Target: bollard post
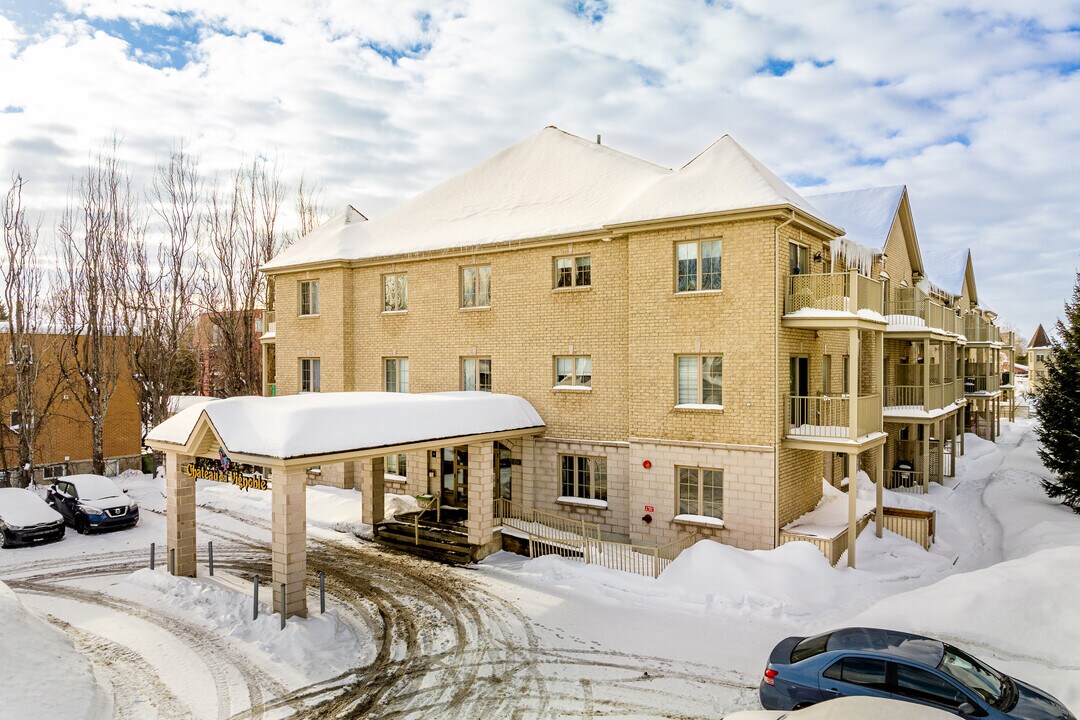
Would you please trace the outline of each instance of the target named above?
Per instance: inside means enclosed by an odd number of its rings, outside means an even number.
[[[213,542],[214,541],[208,541],[208,551],[209,571],[209,575],[212,576],[214,575]]]
[[[259,612],[259,590],[260,578],[258,574],[255,574],[253,580],[254,589],[253,592],[253,620],[258,618]]]
[[[155,568],[156,543],[151,542],[150,547],[150,569],[154,570]]]
[[[169,558],[168,562],[169,568],[169,573],[175,576],[175,548],[169,550]]]
[[[281,612],[280,629],[285,629],[286,625],[286,586],[283,582],[280,586],[281,604]]]
[[[325,573],[321,570],[319,574],[320,580],[320,612],[321,614],[325,613]]]

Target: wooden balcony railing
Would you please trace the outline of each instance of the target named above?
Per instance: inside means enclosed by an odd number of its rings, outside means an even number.
[[[836,438],[854,438],[881,431],[882,427],[882,399],[879,394],[857,397],[857,426],[853,428],[851,424],[850,399],[846,397],[812,396],[791,396],[788,408],[789,435],[803,437]]]
[[[929,327],[943,330],[949,333],[957,333],[957,316],[954,311],[941,303],[929,297],[917,288],[899,288],[894,291],[893,296],[887,305],[886,314],[891,315],[902,315],[920,318]]]
[[[987,392],[997,392],[1000,388],[1000,375],[995,374],[989,375],[969,375],[964,377],[964,390],[967,394]]]
[[[882,295],[880,282],[863,276],[853,270],[848,272],[797,275],[789,275],[785,309],[786,314],[806,309],[856,313],[860,310],[868,310],[882,314]]]
[[[965,321],[965,327],[964,334],[969,342],[994,342],[999,341],[1000,337],[996,326],[977,315],[968,315]]]

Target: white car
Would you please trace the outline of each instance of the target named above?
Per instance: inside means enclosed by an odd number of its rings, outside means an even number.
[[[925,706],[891,699],[860,696],[842,697],[816,704],[807,708],[791,711],[740,711],[723,716],[723,720],[956,720],[956,716],[950,713]]]
[[[30,490],[17,488],[0,488],[0,546],[6,548],[21,544],[30,544],[63,538],[65,530],[64,519],[57,511],[51,508],[36,494]]]

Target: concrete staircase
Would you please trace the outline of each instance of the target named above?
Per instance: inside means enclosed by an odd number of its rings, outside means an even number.
[[[458,523],[438,522],[427,517],[428,510],[422,519],[417,518],[421,513],[405,513],[377,523],[374,528],[374,535],[376,542],[411,554],[442,562],[458,564],[466,564],[473,561],[474,547],[470,544],[463,524]]]

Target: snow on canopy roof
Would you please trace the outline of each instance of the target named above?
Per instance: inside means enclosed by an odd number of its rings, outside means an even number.
[[[904,185],[868,188],[850,191],[811,195],[807,198],[823,215],[824,219],[844,229],[846,239],[879,250],[884,249],[906,187]]]
[[[688,216],[716,212],[763,207],[791,205],[816,218],[824,217],[819,210],[749,153],[729,135],[725,135],[678,171],[656,181],[639,195],[630,200],[610,222],[614,224],[638,221]]]
[[[548,127],[460,174],[416,196],[381,217],[361,223],[347,223],[340,214],[271,260],[264,267],[269,269],[333,259],[361,259],[434,250],[475,246],[505,241],[601,229],[605,221],[644,185],[672,171],[597,143]]]
[[[275,397],[235,397],[189,408],[162,422],[147,435],[147,440],[177,445],[186,445],[204,413],[228,452],[284,459],[369,449],[464,436],[544,427],[544,421],[526,399],[512,395],[464,391],[420,394],[372,392],[314,393]]]
[[[938,289],[955,296],[960,296],[963,292],[969,250],[965,248],[944,249],[940,248],[927,248],[922,251],[924,265],[928,278]]]
[[[1041,324],[1039,324],[1029,343],[1028,348],[1049,348],[1051,344],[1047,334]]]
[[[331,260],[355,260],[457,248],[470,248],[494,243],[603,230],[605,225],[723,211],[789,204],[819,219],[821,215],[813,206],[726,135],[677,172],[549,126],[466,171],[410,199],[383,216],[364,222],[344,210],[264,265],[265,271]]]

